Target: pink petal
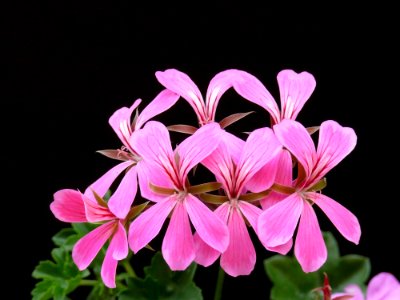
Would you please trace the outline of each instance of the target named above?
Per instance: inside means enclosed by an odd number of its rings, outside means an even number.
[[[315,78],[311,74],[307,72],[297,73],[292,70],[283,70],[278,74],[277,78],[279,86],[282,112],[282,119],[290,119],[294,120],[297,116],[300,111],[313,92],[315,88],[316,84]]]
[[[118,221],[118,226],[112,238],[110,245],[113,248],[112,257],[117,260],[121,260],[125,259],[128,255],[129,248],[128,245],[127,234],[125,229],[122,223]]]
[[[199,120],[205,124],[207,120],[205,108],[205,104],[202,96],[196,84],[192,81],[188,75],[175,69],[169,69],[162,72],[159,71],[155,74],[158,80],[164,87],[177,94],[181,96],[191,105],[199,119]]]
[[[104,284],[109,288],[115,288],[116,286],[115,280],[116,276],[116,272],[118,263],[118,260],[114,259],[112,255],[114,249],[112,247],[111,242],[110,245],[107,250],[106,253],[105,257],[102,264],[101,271],[101,276]]]
[[[224,130],[221,130],[221,137],[222,139],[217,148],[208,156],[201,163],[206,166],[216,177],[218,181],[223,184],[225,190],[232,190],[233,184],[232,178],[233,174],[234,167],[233,163],[237,164],[242,154],[245,142],[239,138],[228,132]]]
[[[173,181],[177,185],[181,179],[177,177],[176,171],[175,160],[171,145],[169,133],[167,128],[162,123],[154,121],[149,121],[142,130],[136,131],[134,135],[132,135],[131,144],[147,165],[157,165],[161,174],[157,174],[153,171],[147,173],[148,178],[154,185],[154,179],[149,177],[155,176],[158,177],[164,177],[163,182],[168,181],[168,177],[171,185]]]
[[[258,171],[263,167],[277,155],[281,149],[281,145],[270,128],[261,128],[255,130],[251,133],[246,141],[241,158],[236,169],[236,180],[237,190],[240,191],[257,171]],[[265,181],[272,185],[275,175],[275,171],[270,173],[265,173]],[[271,171],[275,169],[271,167]]]
[[[325,244],[318,222],[316,215],[312,207],[307,200],[302,202],[304,202],[302,215],[301,216],[297,235],[295,245],[295,255],[301,266],[304,272],[312,272],[318,270],[325,262],[327,258],[327,250]]]
[[[232,191],[234,187],[233,177],[234,167],[233,161],[228,149],[228,145],[224,143],[220,143],[218,147],[208,156],[203,160],[202,159],[202,164],[212,172],[216,177],[217,181],[221,183],[226,191]]]
[[[271,191],[268,195],[260,200],[260,203],[263,210],[266,210],[278,203],[287,197],[287,194],[283,194],[273,191]]]
[[[246,99],[262,107],[267,110],[270,114],[275,123],[278,123],[280,119],[280,114],[279,109],[276,102],[272,96],[262,83],[254,76],[244,71],[240,71],[240,79],[235,82],[233,86],[237,93]]]
[[[94,223],[99,222],[116,219],[116,216],[106,207],[99,205],[97,202],[90,199],[84,195],[82,195],[83,201],[84,199],[85,210],[86,216],[88,221]]]
[[[129,139],[132,133],[131,118],[132,112],[138,107],[141,102],[141,99],[137,99],[130,108],[124,107],[114,112],[114,114],[109,118],[109,123],[115,132],[122,142],[128,149],[132,150],[129,143]]]
[[[239,160],[242,153],[244,147],[245,141],[244,141],[236,136],[222,129],[221,134],[221,139],[222,139],[221,143],[223,143],[228,147],[228,151],[233,160],[234,163],[237,164]]]
[[[56,218],[64,222],[68,222],[72,223],[79,222],[87,222],[84,205],[81,193],[77,191],[69,189],[58,190],[54,195],[54,200],[50,205],[50,209]]]
[[[184,270],[193,262],[195,255],[194,242],[187,212],[182,202],[178,201],[175,207],[162,244],[162,253],[165,260],[171,269],[172,270]]]
[[[200,238],[197,231],[194,236],[194,239],[196,254],[195,262],[203,266],[208,267],[217,260],[221,253],[208,245]],[[226,224],[229,216],[230,208],[229,202],[225,202],[217,208],[213,213],[222,220]]]
[[[155,116],[167,110],[171,107],[176,103],[180,96],[173,92],[169,90],[163,90],[158,94],[154,100],[149,103],[139,115],[136,121],[135,130],[139,129],[149,120]]]
[[[185,199],[185,205],[191,221],[197,232],[203,241],[216,250],[220,252],[225,251],[228,246],[229,240],[229,235],[227,227],[225,222],[224,222],[217,216],[203,203],[198,199],[192,195],[188,194]]]
[[[166,197],[164,194],[160,194],[153,191],[150,187],[150,183],[156,186],[161,187],[170,188],[174,188],[170,178],[163,168],[158,165],[147,163],[143,160],[138,162],[136,166],[141,195],[143,198],[157,202],[162,200]]]
[[[93,189],[99,196],[103,197],[109,189],[112,184],[121,173],[131,165],[132,165],[132,161],[127,161],[119,164],[115,166],[93,183],[86,189],[84,195],[90,199],[94,201],[96,201],[93,195]]]
[[[290,195],[285,199],[264,211],[259,217],[258,220],[257,232],[260,240],[265,247],[274,247],[285,244],[291,239],[293,235],[303,208],[303,204],[304,200],[296,193],[291,195]]]
[[[221,253],[208,245],[199,237],[198,233],[195,233],[193,238],[194,242],[195,254],[196,252],[195,261],[196,263],[201,265],[205,267],[207,267],[214,263],[219,257]]]
[[[218,123],[210,123],[205,125],[198,129],[195,133],[184,140],[178,147],[176,151],[179,153],[180,161],[180,169],[179,173],[180,177],[184,182],[188,173],[192,168],[203,160],[208,156],[216,149],[218,145],[221,140],[221,134],[222,130]]]
[[[131,140],[131,144],[138,153],[144,160],[148,160],[163,166],[164,162],[169,159],[173,159],[173,153],[171,145],[170,138],[168,130],[162,123],[155,121],[149,121],[144,128],[138,131],[132,136]]]
[[[259,217],[263,211],[261,209],[254,205],[244,201],[238,201],[238,205],[240,209],[240,210],[244,216],[253,228],[256,232],[257,230],[257,222]]]
[[[361,230],[360,225],[357,218],[348,210],[340,204],[334,200],[322,194],[312,192],[314,193],[307,193],[307,197],[308,197],[320,207],[339,231],[347,240],[351,241],[356,244],[358,244],[360,239],[361,234]]]
[[[347,294],[349,294],[353,296],[354,297],[349,299],[353,300],[364,300],[364,296],[362,291],[360,287],[354,284],[353,284],[346,286],[344,290]],[[337,295],[335,293],[333,296],[337,297]],[[371,300],[369,299],[368,299],[366,300]]]
[[[256,261],[256,253],[242,216],[237,208],[233,208],[228,222],[230,240],[229,245],[225,252],[222,253],[221,258],[221,266],[227,274],[235,277],[241,275],[247,275],[251,273],[254,268]]]
[[[121,181],[117,189],[110,198],[108,202],[108,206],[111,212],[120,219],[124,219],[128,213],[130,209],[136,195],[137,191],[137,171],[135,165],[129,169],[129,170],[125,175]]]
[[[330,170],[346,157],[355,147],[357,142],[357,137],[353,129],[348,127],[343,127],[334,121],[326,121],[321,124],[319,132],[319,140],[317,150],[318,165],[317,166],[313,173],[313,177],[315,177],[315,182],[321,178]]]
[[[96,256],[102,247],[110,237],[113,233],[116,225],[115,221],[111,221],[100,226],[95,229],[87,234],[76,243],[73,249],[72,253],[72,257],[79,270],[83,270],[87,268]]]
[[[390,291],[384,300],[396,300],[400,299],[400,286],[397,286],[397,287],[393,289],[395,290]],[[383,300],[383,298],[381,299]]]
[[[253,192],[261,192],[266,190],[270,188],[274,184],[275,180],[276,173],[278,170],[279,156],[277,156],[272,159],[260,169],[252,176],[248,180],[246,184],[246,188]]]
[[[223,221],[224,224],[227,224],[230,213],[231,206],[229,202],[225,202],[216,208],[216,209],[213,213],[219,218]]]
[[[207,113],[210,120],[214,121],[215,119],[216,108],[217,108],[220,98],[228,89],[232,87],[233,82],[240,77],[237,70],[232,69],[230,70],[226,70],[219,73],[211,80],[207,91],[206,102]]]
[[[261,209],[254,205],[244,201],[239,201],[238,204],[240,209],[242,213],[246,218],[247,220],[256,232],[257,228],[257,222],[259,217],[263,211]],[[290,250],[292,246],[292,240],[291,238],[288,242],[282,245],[277,246],[273,247],[267,247],[267,250],[277,252],[283,255],[287,254]]]
[[[286,255],[291,249],[293,245],[293,239],[290,239],[289,241],[284,244],[278,246],[272,247],[266,247],[267,250],[271,251],[276,252],[282,255]]]
[[[279,154],[278,171],[275,178],[275,182],[279,183],[279,184],[287,186],[291,186],[293,178],[292,173],[293,165],[291,156],[289,151],[282,149]]]
[[[394,291],[400,288],[400,284],[398,280],[390,273],[382,272],[373,277],[370,281],[367,288],[367,300],[386,300],[391,299],[395,300],[400,298],[393,298],[387,297]]]
[[[364,300],[364,297],[360,289],[360,292],[361,294],[355,296],[355,294],[351,293],[336,293],[332,294],[331,299],[334,300]],[[359,289],[358,286],[357,288]]]
[[[286,150],[282,149],[277,158],[278,160],[277,172],[275,178],[275,182],[284,186],[292,186],[292,169],[293,171],[292,163],[292,159],[290,153]],[[287,195],[273,191],[271,191],[267,196],[260,201],[261,205],[264,210],[272,206],[287,197]]]
[[[274,130],[277,137],[284,146],[296,157],[299,162],[304,168],[307,178],[309,177],[313,169],[315,162],[316,152],[315,147],[310,135],[304,126],[298,122],[291,120],[286,119],[274,126]]]
[[[145,246],[158,234],[161,229],[163,224],[176,203],[175,197],[171,197],[159,202],[152,206],[148,209],[141,213],[131,224],[129,228],[128,240],[130,248],[136,253]]]
[[[127,239],[126,232],[123,225],[118,221],[118,226],[112,238],[104,259],[101,270],[101,276],[105,285],[110,288],[116,288],[115,282],[116,270],[118,261],[123,259],[127,257],[128,253],[128,244]]]

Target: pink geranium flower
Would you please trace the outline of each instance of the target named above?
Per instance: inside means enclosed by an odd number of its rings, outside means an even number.
[[[246,185],[249,180],[259,169],[270,161],[278,152],[281,146],[270,128],[265,128],[256,130],[250,134],[244,146],[240,149],[241,154],[238,161],[234,161],[226,144],[220,143],[219,147],[207,158],[202,163],[215,174],[217,180],[221,183],[227,197],[227,201],[220,205],[215,212],[224,222],[228,224],[229,234],[229,246],[222,254],[209,246],[196,234],[195,238],[197,249],[196,258],[196,262],[204,266],[209,266],[221,255],[221,266],[230,276],[246,275],[250,274],[254,267],[256,260],[256,253],[246,226],[246,219],[255,230],[258,217],[262,211],[260,208],[245,200],[246,194]],[[272,185],[275,175],[272,171],[269,177],[263,178]]]
[[[343,127],[333,121],[324,121],[320,127],[318,148],[316,150],[309,133],[300,123],[290,120],[284,120],[274,126],[275,134],[285,148],[287,148],[298,161],[299,177],[288,187],[284,187],[280,190],[288,195],[287,197],[268,208],[260,215],[258,222],[258,234],[261,241],[266,247],[274,247],[285,244],[291,243],[297,223],[299,223],[295,247],[295,255],[305,272],[311,272],[316,270],[326,261],[327,251],[313,206],[318,205],[345,238],[357,244],[359,241],[361,232],[359,223],[356,217],[344,207],[332,199],[318,192],[321,181],[327,172],[335,166],[354,149],[357,137],[351,128]]]
[[[237,70],[232,69],[221,72],[214,76],[210,82],[207,90],[205,102],[198,87],[191,79],[188,75],[175,69],[169,69],[162,72],[160,71],[156,72],[156,76],[159,82],[166,88],[174,92],[182,97],[190,104],[197,116],[200,126],[210,123],[215,121],[216,110],[221,96],[230,88],[237,79]]]
[[[400,283],[391,273],[382,272],[373,277],[370,281],[368,285],[365,298],[361,288],[357,285],[353,284],[349,285],[345,288],[346,295],[352,295],[347,299],[358,300],[400,300]],[[340,299],[341,294],[337,293],[333,295],[332,299]]]
[[[232,83],[233,87],[237,93],[246,99],[264,108],[270,113],[271,119],[271,125],[277,124],[285,119],[295,120],[304,105],[311,95],[315,88],[316,82],[314,78],[310,73],[306,72],[297,73],[292,70],[282,70],[277,77],[280,93],[280,97],[281,109],[279,109],[278,104],[270,93],[260,81],[254,76],[244,71],[236,70],[234,81]],[[286,168],[288,164],[291,171],[291,159],[289,154],[282,148],[282,152],[276,157],[276,161],[271,161],[268,166],[261,168],[259,172],[255,174],[253,179],[249,183],[247,187],[252,191],[258,191],[265,188],[263,184],[263,178],[267,176],[273,169],[273,165],[277,165],[280,162],[281,167],[277,169],[276,178],[276,182],[280,184],[287,184],[288,178]],[[265,208],[276,203],[283,198],[281,194],[273,191],[263,200],[259,203]],[[312,128],[313,132],[317,129]]]
[[[136,100],[130,108],[124,107],[118,110],[110,117],[109,122],[111,126],[124,145],[123,150],[105,150],[100,152],[112,158],[123,161],[111,169],[92,184],[87,189],[84,193],[86,197],[93,199],[93,190],[102,197],[109,189],[111,185],[122,172],[126,170],[126,173],[115,192],[112,195],[108,202],[109,209],[117,216],[122,219],[126,216],[130,209],[137,192],[137,176],[141,177],[141,172],[137,164],[140,159],[140,157],[130,143],[131,137],[151,118],[170,108],[179,98],[180,96],[168,90],[164,90],[135,118],[132,123],[131,118],[133,111],[142,103],[140,99]]]
[[[120,219],[112,213],[105,202],[101,205],[77,191],[68,189],[64,189],[55,193],[53,202],[51,203],[50,208],[56,218],[62,221],[71,223],[80,222],[89,222],[93,223],[102,222],[103,224],[87,234],[76,243],[73,249],[72,254],[73,260],[80,270],[86,269],[90,264],[107,241],[110,241],[101,269],[101,276],[104,283],[108,288],[116,288],[115,279],[118,261],[127,257],[128,253],[128,248],[127,235],[125,229],[126,220]]]
[[[146,181],[148,186],[147,195],[148,199],[156,202],[153,206],[146,210],[131,223],[129,230],[129,244],[132,250],[136,253],[150,242],[159,232],[167,217],[171,214],[171,218],[162,245],[162,255],[172,270],[185,270],[195,258],[194,243],[190,223],[191,222],[199,235],[208,245],[220,252],[225,251],[229,243],[228,230],[226,226],[211,210],[189,191],[188,180],[187,176],[190,170],[213,152],[220,142],[220,126],[215,123],[203,126],[185,140],[173,151],[171,145],[169,134],[167,129],[162,123],[151,121],[141,130],[131,138],[130,142],[142,159],[138,164],[147,176]]]
[[[234,83],[240,79],[238,70],[232,69],[223,71],[214,76],[210,82],[208,87],[205,100],[196,84],[191,79],[188,75],[175,69],[166,69],[168,70],[156,72],[156,76],[159,82],[166,88],[179,95],[187,101],[193,109],[197,117],[200,126],[215,122],[216,111],[221,97],[228,89],[232,87]],[[221,142],[227,144],[232,155],[236,157],[240,154],[236,151],[244,141],[223,129],[244,117],[250,113],[238,113],[227,117],[220,121],[220,134]],[[168,127],[168,129],[189,134],[192,134],[198,129],[188,125],[173,125]]]
[[[278,106],[275,100],[270,93],[260,81],[254,76],[244,71],[239,71],[236,78],[240,77],[240,80],[235,80],[233,86],[237,93],[246,99],[266,109],[271,114],[272,125],[277,124],[285,119],[295,120],[300,111],[315,89],[316,83],[315,79],[310,73],[306,72],[297,73],[292,70],[282,70],[277,77],[280,93],[281,110]]]

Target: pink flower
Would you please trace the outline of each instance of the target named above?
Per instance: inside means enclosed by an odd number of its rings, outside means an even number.
[[[282,70],[277,77],[280,93],[281,109],[279,109],[276,101],[260,81],[254,76],[244,71],[237,70],[235,80],[233,83],[233,87],[237,93],[246,99],[264,108],[270,113],[272,125],[277,124],[285,119],[295,120],[300,111],[315,89],[316,83],[315,79],[310,73],[306,72],[297,73],[292,70]],[[291,173],[292,165],[290,154],[283,149],[281,153],[277,155],[276,161],[272,161],[266,166],[260,170],[248,184],[248,189],[252,191],[258,191],[264,188],[262,179],[266,176],[266,172],[273,170],[273,166],[282,165],[277,170],[276,177],[276,182],[280,184],[286,184],[292,180],[287,176],[288,172],[286,171],[288,166]],[[278,202],[284,198],[281,194],[272,191],[266,198],[260,202],[264,209]]]
[[[166,88],[174,92],[184,98],[191,106],[197,115],[200,126],[215,121],[216,110],[221,96],[230,88],[237,77],[237,70],[228,70],[218,73],[210,82],[208,87],[205,102],[201,93],[196,84],[192,81],[188,75],[175,69],[169,69],[162,72],[160,71],[156,72],[156,76],[159,82]]]
[[[124,227],[127,220],[122,220],[117,217],[110,211],[105,202],[101,205],[95,201],[86,197],[79,192],[74,190],[64,189],[55,193],[53,201],[49,207],[57,219],[66,222],[90,222],[95,223],[100,222],[104,223],[80,239],[75,245],[72,252],[72,258],[80,270],[86,269],[90,264],[107,241],[111,240],[103,262],[101,270],[101,276],[104,283],[108,288],[116,288],[115,279],[118,261],[127,257],[128,253],[128,248],[127,235]]]
[[[203,97],[196,84],[192,81],[188,75],[175,69],[169,69],[162,72],[160,71],[156,72],[156,76],[159,82],[166,88],[174,92],[182,97],[190,104],[197,116],[198,120],[200,126],[215,122],[216,110],[221,96],[232,86],[234,82],[240,79],[238,75],[238,70],[233,69],[222,71],[213,77],[209,84],[206,95],[206,99],[204,102]],[[243,142],[240,138],[222,129],[246,116],[249,113],[238,113],[227,117],[220,122],[220,134],[221,142],[229,145],[230,153],[237,158],[237,150]],[[192,134],[198,129],[188,125],[174,125],[167,127],[171,130]]]
[[[141,102],[141,99],[136,100],[130,108],[124,107],[118,110],[110,117],[109,122],[111,126],[122,142],[125,148],[122,150],[111,150],[99,151],[107,156],[124,161],[111,169],[87,188],[84,194],[85,196],[94,200],[92,190],[102,197],[107,192],[111,185],[122,172],[126,170],[126,174],[121,181],[118,187],[109,200],[108,205],[111,212],[121,219],[125,218],[130,209],[137,192],[137,176],[141,177],[141,170],[137,166],[137,162],[141,159],[130,143],[130,138],[143,126],[146,121],[168,109],[179,99],[179,96],[168,90],[164,90],[151,102],[133,122],[131,122],[131,115]]]
[[[292,70],[282,70],[277,77],[280,92],[281,110],[279,110],[277,103],[269,92],[259,80],[255,76],[243,71],[238,72],[236,77],[240,76],[240,80],[236,80],[233,85],[236,92],[246,99],[264,108],[270,113],[272,121],[272,125],[277,124],[285,119],[295,120],[300,111],[315,89],[316,83],[314,78],[310,73],[306,72],[297,73]]]
[[[262,167],[266,164],[277,154],[281,146],[270,128],[262,128],[251,133],[241,150],[241,154],[238,161],[234,161],[226,144],[220,143],[219,147],[208,157],[202,163],[213,172],[225,191],[228,201],[219,206],[215,212],[224,222],[228,224],[229,234],[229,246],[222,254],[209,246],[196,234],[195,239],[197,249],[196,262],[204,266],[209,266],[221,255],[221,266],[230,276],[246,275],[250,274],[254,267],[256,260],[256,253],[246,226],[245,218],[253,228],[256,228],[257,220],[262,211],[261,209],[242,198],[246,192],[245,186],[251,177]],[[272,171],[269,176],[263,179],[272,185],[275,175]]]
[[[146,183],[152,187],[147,189],[147,198],[156,202],[153,206],[146,210],[131,223],[129,230],[129,244],[132,250],[136,253],[150,242],[159,232],[167,217],[171,214],[171,218],[162,245],[162,255],[172,270],[185,270],[195,258],[194,243],[189,220],[193,225],[202,239],[210,246],[220,252],[226,251],[229,241],[227,227],[206,205],[188,191],[188,183],[187,176],[190,170],[209,155],[218,145],[220,141],[220,128],[218,124],[214,123],[203,126],[181,143],[173,153],[168,130],[164,125],[158,122],[151,121],[141,130],[131,138],[131,144],[142,158],[138,165],[146,174]]]
[[[258,222],[258,236],[265,247],[274,247],[286,244],[291,242],[297,223],[299,223],[295,247],[295,254],[304,272],[311,272],[316,270],[326,261],[327,251],[313,207],[315,203],[324,212],[343,236],[351,242],[358,244],[361,232],[359,223],[356,217],[344,207],[332,199],[318,192],[321,181],[327,172],[335,166],[354,149],[357,137],[351,128],[343,127],[333,121],[324,121],[320,127],[318,148],[316,149],[308,132],[300,123],[290,120],[284,120],[274,126],[275,134],[285,148],[287,148],[298,161],[299,176],[290,187],[282,187],[282,192],[289,194],[286,198],[266,209],[260,216]]]
[[[382,272],[373,277],[370,281],[367,288],[366,297],[364,297],[363,293],[360,287],[354,284],[350,285],[345,288],[346,295],[352,295],[352,297],[347,299],[358,300],[400,300],[400,283],[392,274],[388,273]],[[332,299],[340,299],[340,295],[344,294],[335,293]]]

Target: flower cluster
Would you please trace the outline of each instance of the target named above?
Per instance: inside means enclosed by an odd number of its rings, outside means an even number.
[[[109,241],[100,276],[107,287],[115,287],[115,279],[118,262],[128,256],[129,248],[135,253],[147,246],[162,230],[164,223],[169,222],[162,243],[162,255],[172,270],[185,270],[193,261],[207,267],[220,258],[220,265],[230,276],[247,275],[253,270],[256,260],[256,253],[248,231],[251,226],[266,250],[287,254],[294,245],[294,253],[304,272],[311,272],[320,268],[327,259],[327,252],[315,211],[316,206],[322,210],[346,239],[357,244],[361,233],[359,222],[349,210],[320,191],[326,186],[325,175],[354,149],[357,139],[353,129],[343,126],[332,120],[325,121],[320,126],[307,128],[295,120],[300,111],[313,92],[316,84],[314,77],[307,72],[297,73],[291,70],[283,70],[277,76],[280,92],[280,108],[270,93],[256,77],[244,71],[231,69],[219,73],[211,80],[204,99],[199,89],[187,75],[173,68],[156,74],[157,79],[165,89],[139,113],[137,109],[142,100],[136,100],[130,108],[124,107],[116,111],[108,121],[124,146],[120,149],[98,151],[120,162],[93,183],[82,193],[77,190],[66,189],[56,192],[50,209],[57,219],[66,222],[87,222],[101,224],[77,242],[72,251],[73,260],[80,270],[87,268],[105,244]],[[226,130],[227,126],[245,117],[249,113],[237,113],[216,122],[216,112],[220,98],[231,87],[239,96],[264,108],[270,115],[270,127],[254,129],[244,140]],[[151,119],[172,107],[181,97],[188,102],[197,116],[199,128],[183,124],[167,126]],[[215,176],[215,181],[192,185],[192,170],[197,167],[205,168]],[[169,131],[177,131],[185,134],[185,138],[175,147],[171,143]],[[314,144],[312,134],[319,133],[318,144]],[[109,197],[105,197],[112,185],[117,187]]]

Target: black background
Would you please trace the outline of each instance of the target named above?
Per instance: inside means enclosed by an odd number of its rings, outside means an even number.
[[[385,270],[400,278],[400,265],[397,245],[400,226],[397,207],[399,199],[398,182],[398,113],[394,107],[399,98],[395,72],[394,23],[390,15],[391,8],[373,6],[354,9],[343,7],[286,6],[281,8],[215,3],[211,6],[188,4],[184,6],[131,4],[128,0],[111,3],[102,1],[91,4],[59,2],[50,4],[16,4],[5,16],[4,35],[6,86],[2,113],[3,135],[7,142],[2,145],[4,174],[7,178],[2,189],[5,193],[3,201],[4,235],[2,245],[5,274],[11,284],[13,299],[27,299],[35,281],[30,277],[34,267],[40,260],[48,259],[52,248],[51,236],[65,226],[54,218],[49,209],[53,193],[62,188],[83,189],[115,163],[95,153],[99,149],[120,147],[120,143],[108,124],[108,118],[118,108],[131,105],[135,99],[142,98],[146,105],[162,88],[154,76],[155,71],[175,68],[187,73],[197,84],[204,95],[209,81],[217,72],[231,68],[243,69],[257,76],[278,100],[280,95],[275,77],[279,71],[286,68],[313,73],[318,86],[298,118],[307,126],[317,125],[328,118],[354,128],[358,136],[358,146],[341,164],[328,174],[328,186],[324,192],[348,208],[359,218],[362,228],[361,243],[356,246],[345,240],[319,211],[318,215],[322,229],[333,231],[340,244],[342,253],[357,253],[371,257],[372,275]],[[263,272],[262,260],[271,255],[256,242],[258,257],[256,269],[250,276],[226,279],[223,296],[260,295],[256,298],[268,299],[269,284]],[[268,114],[230,91],[223,96],[217,115],[218,120],[233,112],[256,110],[256,114],[232,127],[232,131],[244,131],[267,125]],[[177,107],[157,118],[169,124],[181,122],[195,122],[195,116],[183,100],[179,100]],[[196,280],[207,300],[212,296],[217,270],[216,264],[209,269],[199,268]],[[147,253],[138,255],[139,264],[149,262]]]

